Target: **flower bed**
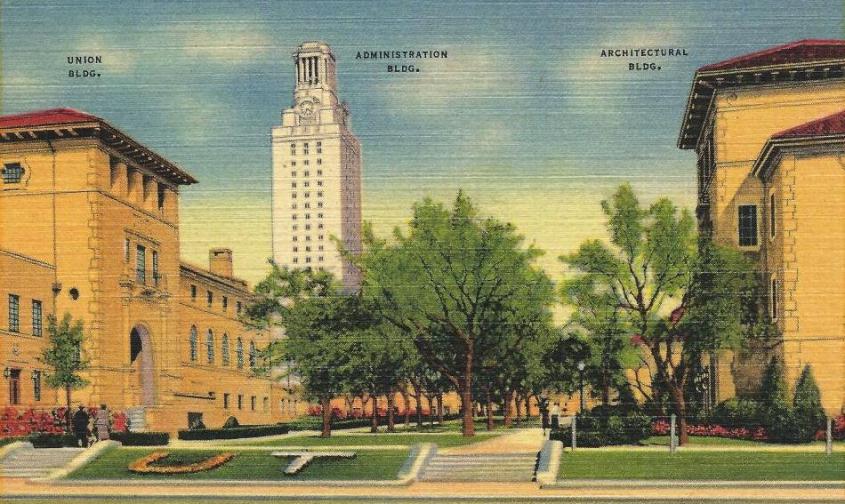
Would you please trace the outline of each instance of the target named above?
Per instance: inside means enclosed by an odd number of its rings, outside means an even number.
[[[167,458],[170,454],[165,451],[155,451],[147,455],[134,461],[128,465],[128,469],[132,472],[142,474],[181,474],[194,473],[211,470],[221,466],[234,458],[235,453],[229,452],[219,454],[191,464],[169,465],[154,465],[155,463]]]
[[[765,441],[769,438],[766,429],[760,426],[754,427],[726,427],[721,425],[707,424],[687,424],[687,435],[706,437],[717,437],[733,439],[737,439],[761,441]],[[658,420],[652,423],[652,435],[661,436],[670,434],[670,423],[664,420]]]
[[[0,410],[0,438],[19,437],[35,434],[61,434],[65,432],[67,409],[62,407],[51,410],[36,410],[31,408],[20,410],[10,406]],[[123,432],[127,430],[127,417],[124,412],[112,412],[112,432]],[[94,418],[99,408],[95,407],[88,407],[88,416]]]

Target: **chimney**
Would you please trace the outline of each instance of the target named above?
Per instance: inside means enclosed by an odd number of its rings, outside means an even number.
[[[233,269],[232,250],[227,248],[215,248],[210,250],[209,255],[209,269],[214,274],[226,277],[233,277]]]

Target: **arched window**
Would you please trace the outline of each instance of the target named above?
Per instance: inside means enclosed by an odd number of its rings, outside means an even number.
[[[207,360],[208,364],[214,364],[214,354],[215,356],[214,347],[214,338],[213,331],[209,328],[206,338],[207,356]]]
[[[222,366],[230,366],[230,360],[229,337],[225,332],[222,339],[221,351]]]
[[[242,369],[244,365],[244,356],[243,343],[240,337],[236,341],[236,354],[237,368]]]
[[[198,341],[197,330],[195,326],[192,326],[190,330],[189,342],[190,348],[190,361],[196,362],[198,357]]]
[[[249,351],[249,366],[250,368],[254,368],[256,366],[257,354],[256,346],[253,340],[250,342]]]

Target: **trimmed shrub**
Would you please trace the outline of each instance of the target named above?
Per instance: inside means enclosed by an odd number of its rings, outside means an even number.
[[[760,411],[760,405],[755,401],[743,398],[731,398],[720,403],[715,407],[708,423],[720,425],[726,427],[741,427],[752,428],[762,425]]]
[[[796,425],[796,437],[799,442],[810,442],[814,437],[816,432],[825,425],[826,416],[821,404],[820,391],[814,379],[810,365],[806,365],[796,384],[793,402],[793,414]]]
[[[226,429],[239,427],[240,425],[236,417],[232,416],[231,416],[226,419],[226,420],[223,425],[222,428]]]
[[[578,446],[589,447],[595,447],[611,445],[637,444],[651,434],[652,425],[650,417],[639,415],[624,416],[614,415],[603,417],[583,416],[578,418],[576,424]],[[571,432],[568,428],[551,431],[550,439],[561,440],[566,447],[571,445]]]
[[[288,426],[283,424],[266,425],[246,426],[218,429],[184,430],[178,431],[178,439],[183,440],[201,440],[224,439],[230,439],[256,437],[283,434],[287,434],[290,430]]]
[[[28,440],[36,448],[51,448],[74,447],[78,447],[77,440],[73,434],[36,434],[29,436]]]
[[[169,441],[169,434],[165,432],[130,432],[114,432],[110,434],[110,439],[120,442],[125,446],[154,446],[167,445]]]

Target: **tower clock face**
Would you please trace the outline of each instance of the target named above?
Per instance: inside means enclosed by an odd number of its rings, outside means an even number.
[[[299,112],[302,117],[308,118],[312,116],[314,112],[314,106],[313,102],[309,101],[303,101],[299,106]]]

